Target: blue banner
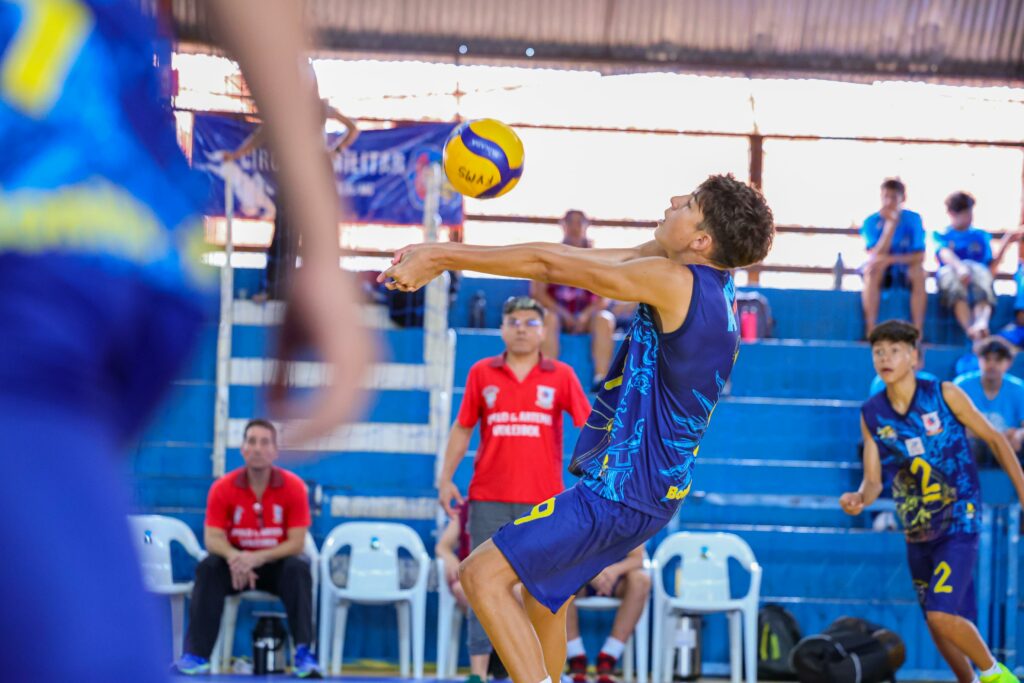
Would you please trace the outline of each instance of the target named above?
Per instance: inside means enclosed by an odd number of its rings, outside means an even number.
[[[423,217],[426,169],[433,162],[440,163],[444,143],[456,123],[414,125],[384,130],[363,131],[350,148],[332,157],[338,192],[345,200],[345,221],[395,224],[421,224]],[[230,180],[235,197],[235,216],[271,220],[275,214],[276,180],[274,174],[276,164],[268,149],[257,149],[236,161],[224,161],[223,152],[237,149],[256,128],[256,124],[228,117],[209,114],[196,114],[193,129],[193,167],[208,174],[211,191],[203,211],[209,216],[224,216],[225,182]],[[441,222],[446,225],[462,224],[462,197],[445,181],[443,185],[440,206]],[[329,146],[339,133],[329,136]]]

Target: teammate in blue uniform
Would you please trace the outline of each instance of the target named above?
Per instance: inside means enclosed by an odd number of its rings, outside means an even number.
[[[632,249],[581,249],[564,245],[534,244],[506,247],[477,247],[459,244],[419,245],[401,250],[381,278],[391,289],[418,289],[449,267],[583,287],[611,300],[640,302],[576,447],[571,469],[582,477],[576,486],[536,506],[529,514],[502,529],[461,564],[461,577],[466,594],[516,683],[557,682],[564,665],[566,650],[565,614],[570,597],[607,566],[622,558],[666,525],[690,489],[697,450],[738,352],[739,332],[734,313],[734,285],[728,270],[758,262],[768,254],[775,231],[770,210],[759,192],[729,176],[711,176],[691,194],[674,197],[651,242]],[[524,607],[517,602],[512,587],[523,583]]]
[[[907,554],[911,576],[933,640],[960,683],[976,682],[972,664],[979,669],[982,683],[1018,683],[1018,678],[996,661],[974,625],[977,618],[975,575],[981,518],[981,500],[978,472],[967,441],[965,427],[987,442],[1014,485],[1020,500],[1024,503],[1024,474],[1007,440],[976,409],[967,395],[953,383],[918,379],[913,372],[917,359],[918,330],[903,321],[888,321],[875,327],[870,336],[874,367],[885,383],[885,390],[874,395],[862,405],[861,427],[864,441],[864,476],[859,491],[844,493],[839,500],[844,511],[855,516],[877,499],[882,489],[882,477],[892,481],[892,491],[907,542]]]
[[[172,116],[158,99],[153,26],[130,0],[0,0],[0,288],[0,431],[4,438],[4,475],[0,479],[0,546],[9,550],[0,570],[0,637],[9,655],[4,665],[4,680],[73,681],[149,681],[166,679],[165,654],[150,600],[144,593],[124,517],[128,507],[116,455],[136,436],[191,348],[212,297],[198,259],[204,236],[196,210],[205,190],[191,174],[176,143]],[[300,316],[329,361],[345,357],[354,340],[358,366],[365,363],[365,343],[330,320],[338,311],[334,298],[349,299],[338,269],[337,198],[317,129],[318,102],[301,83],[301,9],[284,0],[264,3],[257,14],[242,0],[218,0],[210,6],[222,17],[229,46],[234,48],[271,128],[271,145],[283,151],[284,182],[304,196],[309,206],[298,209],[308,234],[326,254],[306,273],[303,294],[325,290],[305,303]],[[315,417],[300,436],[323,429],[352,404],[346,384],[326,393]]]

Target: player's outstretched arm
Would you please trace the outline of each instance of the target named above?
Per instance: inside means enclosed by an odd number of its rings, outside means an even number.
[[[285,319],[279,356],[287,361],[302,342],[310,342],[333,369],[334,381],[317,395],[310,409],[304,412],[307,419],[282,435],[290,444],[327,433],[356,410],[362,378],[372,358],[371,349],[365,330],[351,321],[360,319],[355,286],[340,268],[339,226],[339,200],[327,153],[322,142],[322,104],[315,91],[304,54],[303,4],[287,0],[264,0],[254,12],[252,0],[216,0],[210,3],[227,47],[238,60],[263,116],[267,140],[281,168],[280,181],[285,196],[296,198],[286,205],[293,225],[300,226],[304,248],[303,267],[297,271],[293,281],[291,305]],[[283,362],[271,397],[278,403],[283,399],[286,375]]]
[[[488,247],[447,243],[416,245],[402,250],[396,257],[399,261],[377,278],[390,289],[409,291],[417,290],[446,270],[471,270],[499,275],[574,286],[586,289],[601,296],[621,301],[641,302],[654,306],[658,311],[664,331],[672,331],[681,325],[689,308],[693,285],[692,274],[688,269],[664,257],[648,256],[612,263],[601,260],[600,250],[574,248],[561,245],[534,243],[503,247]]]
[[[863,453],[863,479],[858,491],[844,493],[840,498],[840,505],[844,512],[850,515],[858,515],[875,501],[881,493],[882,487],[880,458],[877,445],[869,431],[862,416],[861,419],[861,431],[864,444]]]
[[[1007,438],[994,427],[976,408],[970,398],[961,388],[950,382],[942,382],[943,398],[959,421],[972,432],[986,442],[1000,464],[1011,480],[1020,501],[1024,506],[1024,472]]]

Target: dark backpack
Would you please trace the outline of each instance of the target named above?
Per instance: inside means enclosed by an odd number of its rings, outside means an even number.
[[[761,608],[758,614],[758,662],[757,671],[759,679],[776,680],[796,680],[796,676],[790,664],[790,654],[801,638],[801,632],[798,624],[791,612],[778,605],[768,604]]]
[[[881,683],[888,681],[895,683],[895,672],[902,665],[905,658],[905,648],[901,639],[893,632],[861,619],[845,617],[835,621],[823,634],[806,637],[798,643],[791,656],[791,665],[802,683]]]
[[[768,298],[758,292],[749,292],[737,291],[735,295],[735,302],[737,317],[740,327],[742,339],[763,339],[772,337],[774,333],[774,320]],[[753,322],[752,328],[744,328],[744,322],[749,320]],[[745,323],[751,326],[751,322]]]

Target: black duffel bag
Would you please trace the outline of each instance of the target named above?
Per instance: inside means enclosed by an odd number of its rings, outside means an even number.
[[[791,665],[801,683],[881,683],[888,681],[895,683],[895,674],[905,660],[905,647],[901,638],[893,632],[878,625],[857,618],[843,617],[834,622],[824,633],[803,638],[793,650],[791,656]]]

